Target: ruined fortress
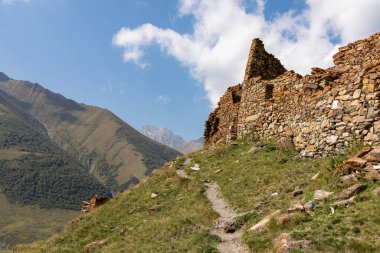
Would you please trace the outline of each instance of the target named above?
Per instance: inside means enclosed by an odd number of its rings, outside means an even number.
[[[252,134],[261,139],[275,138],[279,141],[290,141],[301,150],[301,154],[305,156],[325,155],[341,153],[354,142],[362,141],[371,145],[379,144],[380,116],[379,100],[380,96],[380,32],[365,39],[354,42],[340,48],[338,53],[333,56],[334,66],[327,69],[313,68],[310,75],[302,76],[292,71],[287,71],[277,58],[265,51],[263,43],[260,39],[253,39],[243,82],[235,86],[229,88],[221,98],[217,108],[210,115],[206,122],[204,136],[206,145],[212,144],[222,140],[229,141]]]

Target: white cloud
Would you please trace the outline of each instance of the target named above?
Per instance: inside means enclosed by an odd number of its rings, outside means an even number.
[[[124,49],[124,60],[132,62],[143,68],[147,63],[144,57],[144,50],[154,43],[160,46],[162,51],[178,60],[182,65],[188,68],[192,77],[202,84],[213,106],[218,102],[219,98],[225,91],[227,87],[242,81],[249,48],[252,38],[259,37],[263,40],[267,50],[278,57],[287,69],[293,69],[302,74],[307,74],[312,66],[327,67],[332,65],[332,55],[340,45],[334,44],[332,38],[338,38],[344,44],[367,36],[380,30],[380,19],[377,14],[380,9],[380,0],[306,0],[307,8],[300,13],[295,14],[291,9],[286,13],[277,15],[274,20],[266,20],[263,13],[265,6],[265,0],[256,0],[257,9],[252,12],[247,12],[244,0],[199,1],[195,0],[179,0],[178,16],[191,15],[194,19],[193,30],[192,34],[181,34],[171,29],[163,29],[150,24],[144,24],[136,28],[123,28],[113,37],[113,43]]]
[[[162,104],[166,104],[172,101],[172,100],[168,95],[164,94],[163,95],[159,95],[155,100],[155,102],[162,103]]]
[[[17,2],[22,2],[27,3],[31,1],[32,0],[0,0],[0,3],[4,5],[11,5]]]

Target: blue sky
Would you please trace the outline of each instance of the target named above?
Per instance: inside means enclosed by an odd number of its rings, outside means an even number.
[[[241,81],[250,41],[254,37],[262,37],[268,49],[279,57],[288,69],[294,69],[303,74],[314,65],[325,67],[331,65],[330,56],[341,43],[380,31],[380,24],[377,12],[372,15],[373,9],[379,10],[379,1],[361,0],[361,8],[356,8],[354,1],[346,0],[347,10],[351,17],[339,17],[338,13],[345,12],[327,0],[316,1],[286,0],[250,1],[226,0],[212,1],[176,0],[138,0],[134,1],[116,0],[0,0],[0,70],[13,78],[36,82],[53,91],[80,102],[107,108],[137,129],[146,124],[168,127],[188,140],[202,136],[204,122],[220,96],[227,87]],[[300,55],[311,58],[301,65],[295,58]],[[359,17],[365,29],[355,26]],[[367,11],[364,18],[359,11]],[[350,32],[344,27],[351,25]]]

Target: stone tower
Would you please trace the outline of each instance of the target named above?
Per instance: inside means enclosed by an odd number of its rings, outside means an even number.
[[[244,81],[248,81],[251,77],[257,77],[261,76],[262,78],[267,80],[269,79],[273,79],[280,75],[287,71],[286,70],[279,60],[272,55],[266,52],[263,42],[257,38],[252,40],[252,43],[245,72]]]

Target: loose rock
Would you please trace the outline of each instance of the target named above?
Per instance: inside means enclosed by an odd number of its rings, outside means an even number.
[[[103,239],[105,240],[100,240],[92,242],[84,246],[84,250],[87,252],[90,252],[103,245],[107,242],[107,239]]]
[[[319,177],[320,173],[319,171],[318,173],[314,175],[311,179],[313,181],[317,179]]]
[[[336,206],[347,206],[352,203],[354,202],[355,198],[355,196],[352,197],[348,199],[340,200],[336,201],[331,205]]]
[[[367,187],[367,185],[363,184],[356,184],[344,190],[340,193],[339,194],[336,198],[337,199],[345,199],[349,198],[355,194],[359,193],[366,189]]]
[[[303,193],[302,189],[296,188],[298,189],[295,189],[292,193],[292,194],[294,197],[299,195],[303,194]]]
[[[284,213],[280,214],[275,218],[276,222],[277,225],[281,225],[291,220],[296,214],[296,213],[292,212],[294,213]]]
[[[261,221],[254,225],[250,228],[249,227],[249,231],[256,232],[262,232],[266,230],[267,228],[267,226],[271,219],[274,218],[280,214],[282,212],[279,210],[277,210],[263,218]]]
[[[327,198],[333,194],[333,192],[329,192],[321,190],[316,190],[314,193],[313,199],[316,201],[320,201],[325,199]]]
[[[192,167],[189,168],[194,171],[199,171],[200,169],[199,165],[197,164],[196,164]]]
[[[283,253],[288,252],[292,250],[299,249],[306,249],[310,247],[312,243],[311,241],[307,240],[301,240],[295,241],[289,233],[281,233],[274,241],[274,245],[278,253]]]
[[[380,196],[380,186],[376,188],[372,191],[373,196],[379,198]]]
[[[365,159],[359,158],[354,157],[349,159],[345,162],[343,163],[342,167],[346,169],[355,170],[359,169],[364,168],[367,163],[367,161]]]
[[[315,202],[313,201],[309,201],[303,205],[304,210],[309,213],[310,212],[314,209],[315,205]]]
[[[341,186],[346,186],[351,184],[356,181],[357,181],[357,175],[355,174],[349,174],[351,175],[346,175],[339,178],[339,180],[338,185]]]
[[[375,148],[363,157],[368,161],[366,162],[376,162],[376,163],[380,162],[380,147],[375,147]]]
[[[289,208],[286,210],[290,213],[295,212],[300,212],[304,211],[304,207],[302,203],[298,201],[296,201],[292,203],[290,208]]]
[[[191,165],[193,161],[193,159],[191,158],[187,158],[184,163],[184,165]]]
[[[250,153],[253,154],[259,151],[261,148],[256,146],[254,146],[246,153]]]

